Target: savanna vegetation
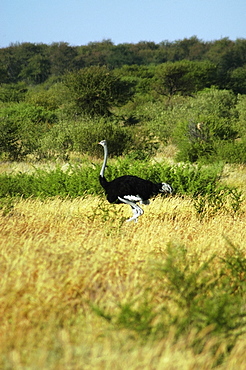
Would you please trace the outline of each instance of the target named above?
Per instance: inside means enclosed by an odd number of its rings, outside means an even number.
[[[207,369],[244,369],[246,358],[246,278],[245,228],[246,128],[246,43],[244,39],[206,42],[193,38],[157,44],[150,42],[115,45],[109,40],[76,47],[63,43],[49,45],[41,44],[14,44],[0,50],[0,267],[1,271],[0,306],[1,318],[0,367],[4,369]],[[107,204],[98,180],[103,154],[98,142],[107,138],[110,156],[106,173],[108,180],[124,174],[137,175],[155,182],[166,181],[174,187],[174,196],[166,198],[159,196],[147,207],[137,223],[125,223],[131,209],[123,205]]]

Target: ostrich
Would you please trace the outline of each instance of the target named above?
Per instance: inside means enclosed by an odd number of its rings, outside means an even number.
[[[132,209],[133,216],[126,221],[130,221],[135,220],[136,223],[139,217],[145,212],[135,203],[139,202],[142,204],[148,205],[150,203],[149,198],[156,196],[159,192],[160,193],[172,194],[172,187],[168,184],[163,182],[157,184],[147,180],[131,175],[125,175],[117,178],[109,182],[105,178],[104,174],[107,162],[108,153],[107,144],[106,140],[101,140],[98,144],[102,145],[104,149],[104,159],[99,178],[100,184],[104,188],[107,199],[110,203],[117,203],[115,204],[124,203],[130,205]]]

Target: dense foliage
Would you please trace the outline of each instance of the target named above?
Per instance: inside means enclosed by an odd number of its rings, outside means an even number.
[[[203,162],[220,161],[242,163],[246,162],[246,132],[245,128],[246,110],[245,85],[246,67],[246,42],[243,38],[232,41],[226,38],[211,42],[204,42],[192,36],[193,38],[157,44],[150,42],[114,45],[110,40],[74,47],[70,46],[66,43],[55,43],[50,45],[25,43],[11,45],[0,50],[0,155],[2,159],[19,160],[30,156],[33,160],[58,157],[68,160],[72,151],[98,155],[95,143],[104,137],[111,142],[111,155],[131,154],[133,158],[146,158],[154,155],[158,149],[167,144],[174,144],[177,149],[177,161]]]
[[[172,42],[166,40],[158,44],[151,42],[146,42],[142,41],[136,44],[126,43],[116,45],[110,40],[104,40],[100,42],[92,42],[87,45],[75,46],[70,46],[67,42],[54,43],[50,45],[44,44],[23,43],[21,44],[12,44],[8,47],[0,49],[0,83],[16,83],[23,80],[27,83],[41,84],[51,76],[62,76],[65,72],[79,70],[85,67],[96,66],[106,66],[111,69],[120,68],[125,65],[129,65],[147,66],[152,64],[156,65],[168,62],[175,62],[184,60],[193,61],[208,61],[216,66],[215,76],[216,84],[221,88],[233,88],[236,92],[245,93],[245,85],[240,82],[245,79],[246,49],[246,39],[238,39],[234,41],[224,38],[213,41],[205,42],[195,36]]]

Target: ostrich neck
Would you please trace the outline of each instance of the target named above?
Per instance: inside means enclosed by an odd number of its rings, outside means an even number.
[[[104,177],[104,174],[107,162],[108,153],[107,146],[104,146],[104,159],[102,167],[100,172],[100,176],[103,177]]]

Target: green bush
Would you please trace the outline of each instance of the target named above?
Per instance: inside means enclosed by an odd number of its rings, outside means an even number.
[[[62,111],[62,106],[68,101],[68,97],[64,88],[63,84],[58,82],[54,82],[50,87],[47,83],[30,88],[27,94],[26,93],[25,101],[29,104],[42,107],[48,111],[56,111],[60,108]]]
[[[245,140],[246,136],[246,95],[239,95],[237,99],[237,103],[236,108],[238,115],[237,129],[239,132],[240,139],[241,138]]]
[[[57,119],[55,112],[48,111],[41,107],[36,107],[26,103],[11,103],[13,104],[2,105],[0,108],[0,150],[1,154],[6,154],[11,159],[19,159],[28,154],[33,153],[39,148],[39,143],[42,137],[42,136]]]
[[[200,116],[200,121],[181,122],[177,127],[175,135],[180,135],[175,141],[179,140],[178,145],[179,151],[176,159],[184,161],[197,162],[197,161],[210,162],[216,160],[229,159],[230,157],[225,158],[225,157],[222,153],[220,148],[224,147],[229,144],[233,144],[238,134],[236,130],[233,127],[230,120],[225,118],[220,118],[212,116]]]
[[[102,148],[97,145],[99,141],[107,138],[110,155],[121,155],[127,148],[131,139],[130,131],[115,122],[98,117],[91,118],[87,116],[85,116],[73,121],[67,120],[62,120],[51,128],[43,138],[40,147],[43,156],[49,157],[62,155],[64,157],[69,157],[69,153],[73,151],[90,154],[91,156],[96,155],[102,155]]]
[[[164,143],[167,143],[170,139],[172,135],[173,127],[172,113],[168,110],[163,102],[154,102],[150,101],[145,103],[140,101],[140,104],[136,107],[135,114],[136,119],[144,126],[149,133],[153,135]]]
[[[217,142],[215,145],[215,151],[217,154],[217,158],[218,158],[225,162],[230,163],[240,163],[238,164],[246,163],[246,137],[244,137],[241,141],[241,139],[231,142],[229,141],[225,142]]]
[[[160,142],[165,143],[172,142],[176,144],[178,148],[177,161],[184,161],[195,162],[200,161],[205,163],[223,160],[228,162],[233,161],[242,162],[244,161],[244,157],[242,150],[243,145],[238,145],[237,138],[244,138],[245,116],[245,110],[243,97],[239,97],[238,103],[234,94],[226,90],[219,90],[215,88],[210,88],[195,94],[193,97],[174,96],[170,99],[164,98],[161,100],[155,101],[150,99],[145,101],[136,95],[134,100],[121,109],[122,114],[127,115],[127,111],[138,125],[131,127],[132,131],[140,125],[145,136],[153,137],[157,143]],[[233,155],[230,157],[227,147],[233,148]],[[222,151],[224,147],[224,154]]]
[[[17,160],[19,157],[23,155],[23,153],[21,145],[19,141],[20,137],[19,130],[20,132],[18,123],[14,120],[8,119],[8,115],[5,119],[3,116],[3,112],[1,112],[2,116],[2,119],[0,119],[0,153],[1,155],[5,154],[6,155],[11,159]]]
[[[101,188],[98,180],[99,172],[100,171],[92,170],[89,166],[81,168],[78,166],[68,167],[65,171],[57,165],[56,169],[48,171],[37,169],[31,174],[23,173],[19,173],[15,175],[7,174],[0,174],[0,198],[7,197],[20,197],[27,198],[31,196],[36,197],[44,198],[57,196],[64,197],[70,196],[69,197],[73,198],[87,194],[95,194],[100,192]]]
[[[239,134],[236,123],[237,116],[235,96],[227,90],[221,91],[214,89],[209,89],[196,95],[196,97],[188,99],[183,109],[186,114],[178,118],[177,124],[174,130],[174,138],[179,150],[176,160],[195,162],[199,160],[205,162],[218,160],[222,159],[217,150],[226,143],[233,143]]]
[[[101,164],[91,166],[89,162],[78,165],[71,165],[65,171],[58,165],[55,170],[46,171],[37,169],[31,174],[26,173],[12,174],[0,174],[0,197],[9,196],[21,195],[25,197],[42,195],[47,197],[56,195],[65,196],[79,196],[84,192],[90,191],[93,194],[97,194],[101,189],[98,180]],[[133,160],[127,157],[120,158],[112,164],[108,165],[105,175],[109,181],[119,176],[130,174],[138,176],[156,182],[169,182],[173,187],[175,193],[180,195],[184,194],[194,196],[209,194],[217,188],[221,172],[223,167],[217,165],[213,165],[205,167],[199,166],[193,166],[188,164],[173,166],[145,161]],[[103,152],[101,147],[96,142],[94,146],[100,148],[101,163],[103,160]]]
[[[20,83],[12,84],[1,84],[0,87],[0,101],[9,103],[10,102],[19,102],[24,100],[27,92],[27,85],[23,82],[18,82]]]

